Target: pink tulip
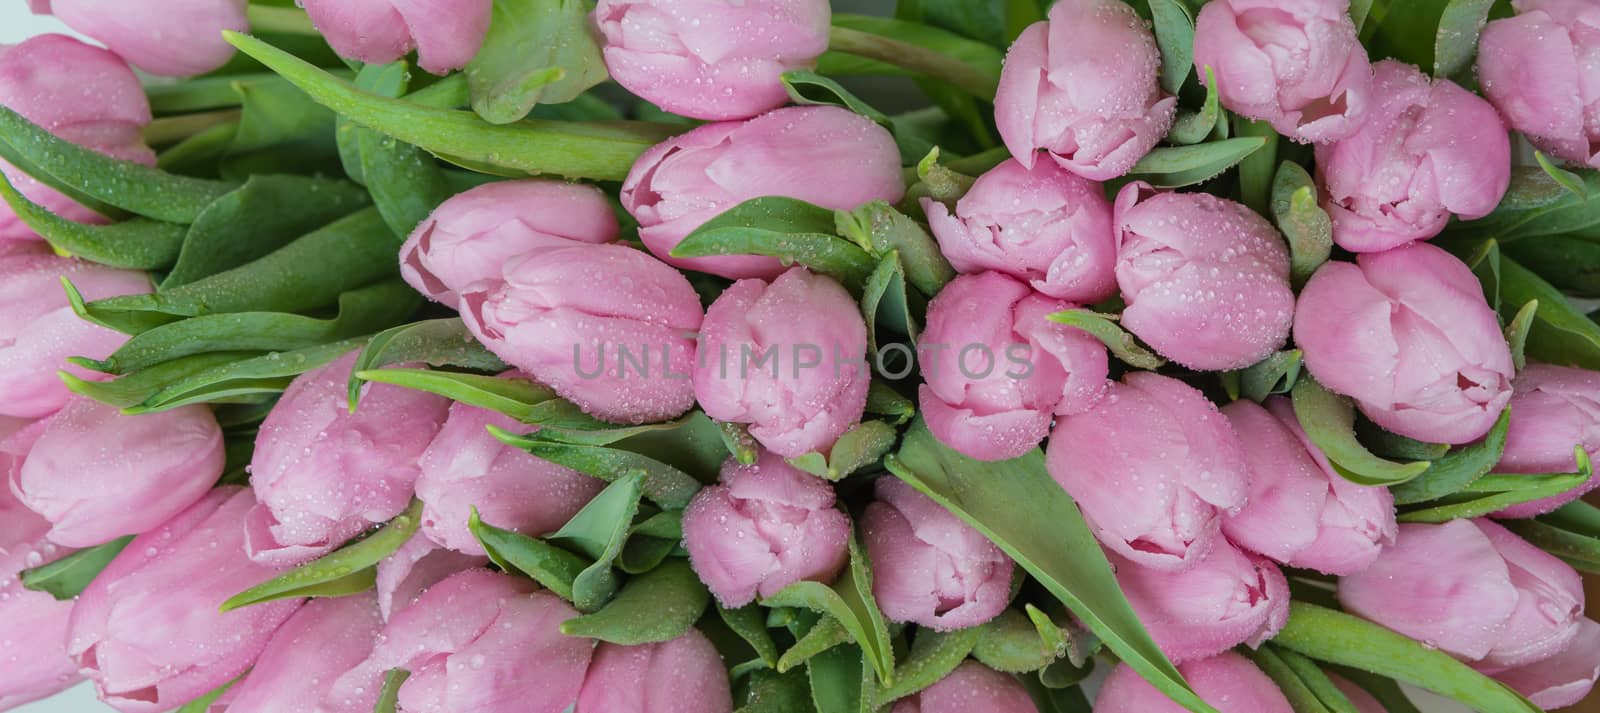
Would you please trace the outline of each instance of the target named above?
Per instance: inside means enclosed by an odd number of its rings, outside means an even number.
[[[576,245],[539,249],[512,260],[504,267],[504,284],[475,283],[461,297],[462,316],[470,331],[491,351],[538,380],[592,416],[616,423],[645,423],[675,418],[690,409],[694,402],[690,371],[695,353],[694,335],[704,316],[697,292],[682,274],[645,253],[622,245]]]
[[[1243,656],[1229,652],[1210,658],[1188,662],[1178,667],[1185,679],[1203,700],[1228,713],[1292,713],[1293,709],[1286,698],[1269,677]],[[1172,701],[1143,679],[1128,664],[1120,664],[1105,681],[1094,703],[1095,713],[1184,713],[1184,707]]]
[[[1248,400],[1235,401],[1221,409],[1242,442],[1250,445],[1243,451],[1252,476],[1247,506],[1224,521],[1223,532],[1232,543],[1286,565],[1342,576],[1367,568],[1385,546],[1394,544],[1397,528],[1393,497],[1386,488],[1357,485],[1340,476],[1300,427],[1288,398],[1272,397],[1262,407]]]
[[[723,292],[707,310],[701,333],[700,355],[693,371],[695,396],[705,413],[718,421],[751,424],[750,434],[767,449],[788,458],[828,449],[840,436],[861,421],[871,377],[866,364],[867,333],[860,309],[848,292],[832,279],[795,266],[768,284],[758,279],[741,280]]]
[[[621,204],[640,223],[639,237],[652,253],[675,266],[731,278],[774,278],[786,269],[777,258],[754,256],[721,256],[698,258],[672,258],[669,253],[688,235],[710,219],[747,200],[765,196],[785,196],[837,210],[848,210],[877,199],[897,203],[905,192],[899,153],[892,136],[883,127],[849,110],[831,105],[781,108],[746,121],[708,124],[663,142],[644,153],[635,163],[621,190]]]
[[[1287,621],[1290,596],[1286,579],[1273,563],[1222,542],[1191,568],[1177,572],[1152,569],[1113,554],[1109,555],[1119,583],[1131,606],[1164,653],[1176,663],[1213,657],[1243,643],[1255,648],[1278,633]]]
[[[0,621],[5,621],[5,638],[11,643],[0,647],[0,710],[7,710],[28,702],[53,695],[79,681],[77,666],[65,649],[67,626],[73,602],[59,601],[49,594],[25,589],[17,576],[22,570],[46,564],[72,552],[47,541],[44,537],[51,525],[19,503],[7,488],[0,487]],[[22,424],[0,418],[0,443],[14,434]],[[0,471],[7,470],[10,457],[0,449]]]
[[[1243,205],[1203,193],[1151,193],[1148,185],[1134,182],[1119,192],[1115,207],[1118,253],[1116,276],[1127,305],[1122,314],[1122,325],[1167,357],[1191,369],[1219,371],[1244,368],[1269,356],[1286,342],[1292,324],[1295,298],[1289,282],[1289,257],[1285,241],[1269,222]]]
[[[295,379],[261,425],[251,465],[251,484],[260,502],[245,521],[247,548],[255,561],[272,564],[300,564],[331,551],[370,527],[399,515],[409,504],[420,469],[418,459],[446,418],[449,402],[442,397],[386,384],[366,383],[356,413],[350,413],[347,387],[358,353],[353,352]]]
[[[1049,21],[1028,26],[1009,49],[995,99],[996,123],[1006,146],[1022,165],[1031,168],[1040,149],[1067,170],[1092,180],[1108,180],[1125,174],[1166,134],[1175,116],[1176,99],[1163,93],[1158,83],[1160,55],[1148,25],[1120,0],[1058,0],[1049,8]]]
[[[1330,262],[1322,266],[1302,290],[1295,318],[1294,338],[1312,375],[1330,390],[1352,397],[1371,420],[1389,431],[1427,442],[1457,444],[1475,441],[1490,430],[1512,395],[1513,363],[1495,312],[1487,305],[1477,279],[1462,262],[1439,248],[1420,243],[1381,253],[1359,254],[1356,263]]]
[[[1600,61],[1600,7],[1582,0],[1516,0],[1513,5],[1521,14],[1489,23],[1481,32],[1477,68],[1483,92],[1509,124],[1545,152],[1574,163],[1600,169],[1600,80],[1596,79],[1596,63]]]
[[[1277,132],[1300,142],[1322,142],[1341,139],[1359,129],[1371,98],[1372,69],[1349,13],[1349,0],[1226,0],[1205,5],[1196,19],[1194,54],[1199,78],[1205,83],[1207,67],[1215,71],[1222,105],[1235,112],[1271,123]]]
[[[73,610],[69,625],[68,650],[86,675],[95,682],[102,700],[123,713],[169,711],[231,680],[251,666],[274,631],[301,605],[297,600],[275,601],[221,613],[218,608],[226,599],[279,573],[277,569],[254,563],[244,553],[242,521],[255,502],[248,489],[222,486],[156,529],[136,537],[84,591]]]
[[[723,465],[719,484],[702,489],[694,496],[683,515],[684,544],[695,572],[725,607],[736,608],[752,602],[757,596],[768,597],[789,585],[802,580],[830,582],[846,562],[850,525],[848,517],[835,507],[834,489],[825,481],[799,470],[771,452],[763,452],[755,465],[742,465],[731,459]]]
[[[1092,407],[1106,393],[1108,361],[1105,345],[1083,331],[1047,320],[1050,315],[1076,306],[1035,293],[1026,285],[997,271],[957,277],[929,305],[927,327],[919,341],[926,384],[918,391],[921,410],[932,433],[945,444],[975,459],[993,461],[1018,457],[1038,446],[1048,433],[1053,416],[1080,413]]]
[[[575,713],[730,713],[733,709],[731,689],[725,665],[715,646],[699,631],[692,629],[683,635],[666,642],[635,646],[601,643],[595,652],[578,697]]]
[[[814,67],[816,58],[828,49],[831,12],[826,0],[756,0],[731,4],[706,0],[600,0],[593,14],[594,20],[604,38],[604,59],[612,77],[626,89],[670,112],[699,119],[716,120],[744,119],[786,104],[790,100],[780,77],[784,71]]]
[[[957,203],[954,214],[942,203],[923,197],[922,205],[944,255],[960,273],[994,270],[1027,282],[1044,295],[1080,303],[1096,303],[1116,294],[1115,274],[1116,248],[1111,219],[1111,208],[1100,185],[1071,173],[1054,162],[1037,162],[1030,168],[1011,158],[985,173]]]
[[[110,378],[67,363],[67,357],[80,356],[100,360],[110,355],[128,339],[125,335],[78,318],[71,309],[60,280],[69,279],[87,301],[151,291],[150,280],[144,273],[106,268],[79,260],[58,257],[46,251],[19,250],[0,254],[0,416],[39,418],[55,412],[67,403],[70,393],[57,374],[61,369],[86,380]]]
[[[1373,103],[1362,126],[1350,136],[1316,147],[1317,172],[1323,192],[1323,206],[1333,219],[1334,242],[1352,252],[1378,252],[1438,235],[1453,214],[1468,219],[1482,218],[1499,204],[1510,183],[1510,145],[1504,124],[1489,103],[1446,79],[1431,80],[1414,67],[1389,59],[1374,65]]]
[[[63,35],[45,33],[15,45],[0,45],[0,103],[62,139],[116,158],[153,165],[156,155],[143,143],[142,130],[153,118],[140,81],[118,55]],[[0,159],[0,172],[26,197],[61,216],[78,222],[103,223],[107,220]],[[10,241],[39,239],[8,207],[0,204],[0,244]]]
[[[293,615],[273,634],[248,674],[209,709],[209,713],[281,713],[285,711],[313,711],[334,683],[337,676],[363,661],[370,652],[382,625],[375,596],[371,592],[348,597],[312,600]]]
[[[393,553],[378,562],[376,569],[376,583],[377,601],[382,618],[386,621],[415,603],[427,589],[461,571],[485,567],[488,563],[488,557],[480,555],[474,556],[443,548],[423,534],[414,536]]]
[[[1568,473],[1577,471],[1575,447],[1580,446],[1593,458],[1600,459],[1600,373],[1581,369],[1543,364],[1530,364],[1512,381],[1511,416],[1503,455],[1495,470],[1502,473]],[[1600,484],[1600,479],[1592,478],[1585,485],[1563,494],[1506,508],[1495,514],[1500,517],[1521,518],[1544,514],[1578,498]]]
[[[895,704],[890,713],[1033,713],[1037,710],[1025,687],[1012,676],[989,668],[974,661],[967,660],[942,679],[917,694],[901,699]]]
[[[1533,704],[1544,710],[1552,710],[1574,705],[1587,698],[1600,674],[1600,624],[1585,618],[1578,621],[1578,634],[1567,648],[1554,656],[1529,664],[1507,669],[1488,669],[1484,671],[1528,698]]]
[[[932,500],[896,478],[884,477],[875,482],[877,500],[867,506],[862,523],[866,548],[874,569],[873,592],[885,616],[894,622],[910,622],[942,631],[978,626],[998,616],[1009,602],[1014,564],[997,546]]]
[[[460,291],[478,281],[503,282],[502,269],[508,262],[537,248],[586,243],[604,243],[616,240],[620,227],[602,191],[594,186],[549,180],[522,180],[491,183],[465,191],[445,201],[414,230],[400,251],[401,273],[407,282],[430,299],[455,308]]]
[[[71,547],[89,547],[154,528],[202,498],[223,474],[225,457],[222,431],[209,408],[196,404],[158,413],[133,416],[123,415],[117,408],[84,397],[75,397],[60,411],[0,445],[0,449],[16,449],[8,477],[10,488],[23,504],[53,524],[47,536],[52,542]]]
[[[1219,539],[1223,513],[1244,506],[1249,489],[1249,472],[1242,444],[1218,409],[1198,391],[1178,380],[1148,372],[1129,373],[1122,383],[1111,383],[1107,397],[1087,413],[1058,418],[1046,455],[1050,474],[1077,501],[1098,539],[1112,551],[1144,566],[1166,570],[1180,570],[1197,564]]]
[[[408,713],[560,713],[575,701],[592,656],[593,641],[561,634],[559,626],[564,620],[577,616],[577,612],[553,594],[536,590],[532,582],[480,569],[461,572],[432,587],[412,606],[398,613],[384,627],[369,657],[336,680],[319,710],[335,713],[364,713],[373,710],[385,671],[400,667],[411,673],[398,692],[398,710]]]
[[[221,67],[234,55],[234,48],[221,37],[224,30],[247,32],[251,29],[245,14],[247,0],[54,0],[49,9],[69,27],[100,42],[138,68],[152,74],[167,76],[188,76],[202,74]]]
[[[1351,612],[1465,660],[1485,667],[1512,668],[1547,659],[1568,647],[1578,634],[1585,601],[1580,577],[1569,565],[1533,546],[1489,520],[1457,520],[1442,524],[1402,524],[1396,545],[1387,548],[1367,570],[1342,578],[1339,589],[1340,602]]]
[[[317,29],[340,56],[374,64],[392,63],[416,49],[419,65],[432,74],[443,75],[466,66],[478,52],[489,29],[492,6],[491,0],[303,0],[302,4]]]

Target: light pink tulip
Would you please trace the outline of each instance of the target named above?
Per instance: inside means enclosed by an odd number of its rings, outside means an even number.
[[[550,180],[522,180],[491,183],[465,191],[445,201],[413,231],[399,253],[403,279],[429,299],[456,308],[460,291],[478,281],[503,282],[502,269],[508,262],[537,248],[614,241],[619,235],[618,223],[601,190],[594,186]]]
[[[604,39],[603,54],[611,76],[626,89],[668,111],[697,119],[724,120],[747,118],[788,103],[789,97],[780,77],[784,71],[811,67],[828,46],[831,12],[827,0],[755,0],[730,4],[719,0],[600,0],[592,16]]]
[[[982,175],[957,203],[953,214],[945,204],[923,197],[922,205],[945,258],[960,272],[998,271],[1027,282],[1044,295],[1080,303],[1096,303],[1116,294],[1115,270],[1116,248],[1111,219],[1111,207],[1100,185],[1067,171],[1053,161],[1037,162],[1030,168],[1011,158]]]
[[[1349,13],[1349,0],[1225,0],[1206,4],[1197,16],[1194,43],[1195,65],[1202,83],[1206,81],[1206,67],[1215,70],[1221,103],[1234,112],[1271,123],[1277,132],[1300,142],[1323,142],[1345,138],[1360,127],[1371,99],[1372,69]]]
[[[1293,709],[1286,698],[1269,677],[1243,656],[1229,652],[1210,658],[1189,662],[1178,667],[1185,679],[1202,699],[1226,713],[1292,713]],[[1126,664],[1120,664],[1105,681],[1094,702],[1095,713],[1183,713],[1186,709],[1161,693]]]
[[[441,397],[388,384],[364,383],[358,411],[350,413],[347,387],[358,353],[353,352],[295,379],[261,425],[251,465],[251,484],[260,502],[245,521],[250,557],[269,564],[299,564],[325,554],[373,525],[387,521],[407,509],[419,471],[418,458],[444,422],[449,402]]]
[[[1387,59],[1374,65],[1373,103],[1364,122],[1353,135],[1316,147],[1316,166],[1325,208],[1333,220],[1334,242],[1352,252],[1378,252],[1438,235],[1453,215],[1469,219],[1484,217],[1499,204],[1510,183],[1510,142],[1504,124],[1488,102],[1446,79],[1431,80],[1414,66]]]
[[[578,697],[575,713],[730,713],[734,708],[727,669],[715,646],[697,630],[692,629],[683,635],[666,642],[634,646],[601,643],[595,652]]]
[[[375,586],[380,613],[385,621],[414,604],[427,589],[459,572],[486,566],[489,558],[481,555],[468,555],[442,547],[423,534],[414,536],[393,553],[377,563]]]
[[[1204,193],[1152,193],[1148,184],[1133,183],[1118,193],[1115,208],[1118,254],[1116,276],[1127,305],[1122,314],[1122,325],[1167,357],[1192,369],[1220,371],[1244,368],[1271,355],[1287,341],[1293,321],[1295,298],[1289,282],[1289,254],[1283,238],[1269,222],[1243,205]]]
[[[1371,420],[1389,431],[1427,442],[1457,444],[1472,442],[1488,433],[1511,397],[1513,370],[1510,352],[1494,311],[1487,304],[1478,280],[1464,263],[1439,248],[1421,242],[1387,252],[1360,254],[1355,264],[1336,261],[1324,264],[1301,291],[1293,334],[1311,374],[1328,389],[1352,397]]]
[[[1193,567],[1176,573],[1145,567],[1111,553],[1110,557],[1118,580],[1131,606],[1162,650],[1174,662],[1192,661],[1214,656],[1242,644],[1255,648],[1274,636],[1287,622],[1290,595],[1286,579],[1277,567],[1265,558],[1242,551],[1222,541]]]
[[[1024,686],[1013,677],[970,660],[963,663],[942,679],[917,694],[898,700],[890,713],[1036,713],[1037,709]]]
[[[1081,330],[1049,321],[1048,316],[1076,306],[1034,293],[1028,286],[997,271],[961,276],[949,283],[929,305],[927,326],[918,344],[926,384],[919,388],[919,402],[930,431],[942,442],[970,457],[989,462],[1018,457],[1038,446],[1048,433],[1053,416],[1080,413],[1095,405],[1107,390],[1108,357],[1103,343]]]
[[[255,502],[249,490],[222,486],[159,527],[135,538],[83,592],[71,614],[67,650],[97,687],[102,700],[123,713],[153,713],[171,710],[231,680],[251,666],[273,633],[301,605],[299,600],[281,600],[221,613],[218,607],[228,598],[277,575],[280,570],[254,563],[245,555],[241,522]]]
[[[49,594],[25,589],[17,576],[22,570],[47,564],[71,552],[44,539],[50,525],[16,500],[9,489],[0,487],[0,616],[9,645],[0,646],[0,710],[8,710],[22,704],[50,696],[80,681],[76,663],[68,656],[65,646],[68,620],[74,602],[57,600]],[[15,434],[22,424],[0,417],[0,443]],[[0,449],[0,471],[7,469],[10,456]]]
[[[724,291],[708,309],[702,327],[698,361],[693,371],[695,396],[705,413],[718,421],[751,424],[750,434],[767,449],[788,458],[828,449],[843,434],[858,423],[863,415],[871,376],[866,363],[867,333],[860,309],[848,292],[831,278],[795,266],[768,284],[758,279],[741,280]]]
[[[1219,539],[1223,514],[1246,504],[1250,477],[1242,444],[1222,414],[1200,392],[1178,380],[1148,372],[1128,373],[1122,383],[1111,383],[1107,397],[1087,413],[1059,418],[1045,455],[1050,473],[1077,501],[1097,538],[1113,551],[1144,566],[1178,571],[1197,564]]]
[[[1575,448],[1581,446],[1592,458],[1600,459],[1600,373],[1582,369],[1542,364],[1529,364],[1512,381],[1511,416],[1503,455],[1495,470],[1502,473],[1568,473],[1577,471]],[[1578,498],[1600,484],[1600,478],[1592,478],[1585,485],[1563,494],[1506,508],[1495,514],[1500,517],[1519,518],[1544,514]]]
[[[138,68],[152,74],[167,76],[188,76],[202,74],[221,67],[234,55],[234,48],[221,37],[224,30],[247,32],[251,29],[245,13],[247,0],[52,0],[49,10],[69,27],[100,42]]]
[[[995,100],[995,120],[1004,143],[1023,166],[1032,167],[1041,149],[1065,169],[1091,180],[1108,180],[1125,174],[1167,133],[1175,116],[1176,98],[1164,94],[1158,83],[1160,55],[1149,26],[1121,0],[1057,0],[1049,9],[1049,20],[1026,28],[1008,51]]]
[[[793,467],[775,453],[763,452],[755,465],[742,465],[731,459],[722,467],[720,484],[702,489],[694,496],[683,515],[684,544],[695,572],[723,605],[732,609],[749,603],[758,596],[769,597],[790,584],[804,580],[830,582],[846,562],[850,525],[848,517],[835,507],[835,496],[830,483]]]
[[[1250,445],[1243,451],[1252,476],[1247,506],[1224,520],[1223,532],[1233,544],[1286,565],[1340,575],[1358,572],[1370,564],[1385,546],[1394,544],[1397,528],[1393,497],[1387,488],[1360,486],[1340,476],[1300,427],[1288,398],[1274,397],[1266,401],[1265,408],[1247,400],[1234,401],[1221,409],[1242,442]]]
[[[332,686],[338,676],[366,659],[382,626],[375,595],[369,592],[353,596],[313,600],[305,604],[274,633],[248,674],[209,708],[209,713],[282,713],[286,711],[313,711]]]
[[[1533,704],[1545,710],[1552,710],[1574,705],[1587,698],[1600,674],[1600,625],[1589,619],[1579,619],[1577,635],[1565,649],[1552,657],[1521,666],[1507,669],[1488,668],[1483,670],[1528,698]]]
[[[1442,524],[1402,524],[1396,544],[1386,549],[1368,569],[1341,579],[1338,598],[1347,610],[1455,656],[1486,667],[1513,668],[1546,659],[1569,647],[1578,633],[1585,603],[1581,578],[1569,565],[1533,546],[1489,520],[1457,520]]]
[[[1600,45],[1600,6],[1581,0],[1517,0],[1511,4],[1521,13],[1514,17],[1496,20],[1483,28],[1480,38],[1477,68],[1482,90],[1508,124],[1550,155],[1593,168],[1600,168]]]
[[[303,0],[302,4],[318,30],[340,56],[368,63],[381,64],[396,61],[416,49],[419,65],[428,72],[441,75],[466,66],[478,52],[489,28],[493,2],[489,0]]]
[[[926,496],[896,478],[884,477],[875,482],[877,500],[867,506],[862,522],[866,547],[874,569],[873,592],[883,613],[893,622],[910,622],[942,631],[978,626],[998,616],[1010,600],[1014,562],[984,536]]]
[[[778,259],[758,256],[721,256],[697,258],[672,258],[669,253],[688,235],[710,219],[747,200],[765,196],[785,196],[837,210],[849,210],[877,199],[897,203],[905,192],[899,153],[892,136],[883,127],[847,109],[829,105],[781,108],[746,121],[709,124],[670,139],[646,151],[635,163],[620,191],[623,207],[640,223],[639,237],[652,253],[675,266],[731,278],[774,278],[786,269]]]

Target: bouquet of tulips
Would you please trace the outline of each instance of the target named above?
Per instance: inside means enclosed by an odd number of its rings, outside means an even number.
[[[1600,675],[1600,624],[1585,617],[1582,572],[1600,572],[1600,508],[1583,502],[1600,448],[1600,321],[1585,311],[1600,294],[1600,0],[900,0],[876,16],[799,0],[28,0],[75,31],[0,47],[0,711],[91,681],[104,704],[126,713],[1407,713],[1427,690],[1484,713],[1533,713],[1579,703]]]

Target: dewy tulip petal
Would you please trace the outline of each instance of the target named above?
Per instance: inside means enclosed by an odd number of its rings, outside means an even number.
[[[1594,79],[1600,56],[1600,9],[1590,3],[1555,0],[1518,0],[1512,4],[1521,14],[1489,23],[1481,32],[1477,67],[1483,92],[1510,125],[1547,153],[1570,162],[1600,169],[1600,83]]]
[[[71,28],[100,42],[141,70],[162,76],[188,76],[202,74],[221,67],[234,55],[234,48],[222,39],[222,31],[248,32],[250,28],[245,14],[247,0],[54,0],[50,5],[54,14]]]
[[[1179,665],[1179,671],[1202,699],[1228,713],[1291,713],[1294,709],[1271,679],[1243,656],[1232,652]],[[1105,681],[1094,703],[1096,713],[1183,713],[1186,709],[1163,694],[1142,678],[1128,664],[1120,664]]]
[[[1566,649],[1552,657],[1521,666],[1507,669],[1488,668],[1484,671],[1527,697],[1535,705],[1548,711],[1574,705],[1587,698],[1600,674],[1600,624],[1586,618],[1578,621],[1578,633]]]
[[[291,617],[273,634],[248,674],[209,709],[208,713],[283,713],[287,711],[313,711],[339,675],[363,661],[371,650],[382,625],[375,595],[369,592],[352,596],[311,600]]]
[[[488,557],[463,554],[440,546],[424,534],[416,534],[393,553],[381,560],[376,566],[375,586],[380,613],[385,621],[416,602],[428,588],[459,572],[488,565]]]
[[[983,624],[1001,613],[1009,601],[1014,562],[984,536],[902,480],[884,476],[876,482],[877,500],[867,506],[862,523],[866,548],[874,570],[873,593],[888,620],[911,622],[940,631],[966,628]]]
[[[319,31],[340,56],[375,64],[393,62],[416,49],[421,68],[431,73],[442,75],[467,65],[478,52],[489,28],[493,3],[489,0],[303,0],[302,4]]]
[[[8,710],[22,704],[55,694],[80,680],[76,663],[68,656],[65,646],[68,622],[74,602],[59,601],[49,594],[25,589],[17,575],[22,570],[51,562],[72,552],[43,539],[50,525],[16,500],[8,488],[0,487],[0,621],[4,622],[6,645],[0,647],[0,710]],[[0,417],[0,443],[13,436],[20,423],[10,423]],[[7,470],[10,457],[0,449],[0,471]]]
[[[632,646],[602,643],[596,648],[573,713],[731,713],[733,703],[727,671],[721,657],[713,643],[697,630],[692,629],[677,638],[660,643]]]
[[[1148,568],[1111,553],[1116,576],[1131,606],[1164,653],[1175,662],[1194,661],[1219,654],[1243,643],[1255,648],[1276,634],[1287,623],[1290,594],[1287,581],[1278,568],[1266,559],[1240,551],[1224,541],[1191,568],[1176,573]]]
[[[969,659],[929,687],[896,703],[889,713],[1033,713],[1037,710],[1025,687],[1012,676],[989,668]]]
[[[1600,373],[1582,369],[1542,364],[1529,364],[1512,382],[1511,417],[1502,458],[1494,470],[1501,473],[1568,473],[1577,471],[1575,448],[1580,446],[1593,458],[1600,459]],[[1600,478],[1592,478],[1585,485],[1563,494],[1506,508],[1496,513],[1497,517],[1518,518],[1544,514],[1580,497],[1600,484]]]

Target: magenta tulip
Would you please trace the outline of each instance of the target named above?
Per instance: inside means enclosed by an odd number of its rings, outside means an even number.
[[[1517,0],[1511,4],[1521,13],[1514,17],[1496,20],[1484,27],[1480,38],[1477,68],[1483,92],[1510,125],[1544,151],[1556,157],[1593,168],[1600,168],[1600,81],[1596,81],[1596,62],[1600,60],[1600,6],[1581,0]]]
[[[376,568],[375,585],[378,606],[383,619],[387,621],[416,602],[427,589],[459,572],[484,567],[488,564],[488,557],[480,555],[468,555],[442,547],[426,536],[418,533],[393,553],[378,562]]]
[[[339,675],[366,659],[382,626],[375,595],[367,593],[348,597],[312,600],[296,612],[273,634],[248,674],[209,709],[209,713],[282,713],[286,711],[314,711]]]
[[[373,64],[384,64],[400,59],[415,49],[420,67],[431,73],[443,75],[466,66],[479,51],[489,28],[493,3],[489,0],[302,0],[302,4],[317,29],[340,56]]]
[[[639,222],[639,237],[652,253],[675,266],[731,278],[774,278],[786,269],[779,259],[759,256],[671,257],[672,250],[689,234],[709,220],[747,200],[767,196],[785,196],[837,210],[849,210],[877,199],[897,203],[905,192],[899,152],[892,136],[883,127],[847,109],[829,105],[780,108],[744,122],[726,122],[704,125],[652,147],[637,160],[621,189],[622,206]]]
[[[1272,680],[1245,657],[1229,652],[1210,658],[1188,662],[1177,667],[1187,682],[1202,699],[1226,713],[1292,713],[1294,709]],[[1120,664],[1105,681],[1094,703],[1095,713],[1184,713],[1187,709],[1167,697],[1146,681],[1127,664]]]
[[[52,0],[49,10],[71,28],[98,41],[138,68],[152,74],[167,76],[188,76],[206,73],[222,66],[234,55],[234,48],[221,37],[224,30],[248,32],[250,28],[246,15],[247,0]]]
[[[1014,677],[969,660],[963,663],[946,676],[920,692],[897,701],[889,713],[1036,713],[1037,709],[1024,686]]]
[[[25,589],[17,576],[22,570],[47,564],[71,552],[43,538],[51,525],[18,502],[7,488],[0,487],[0,621],[4,621],[6,645],[0,645],[0,710],[8,710],[22,704],[50,696],[80,681],[77,666],[65,649],[68,620],[74,602],[57,600],[49,594]],[[0,418],[0,444],[14,434],[21,424]],[[7,469],[10,456],[0,449],[0,471]]]
[[[730,713],[733,709],[731,689],[725,665],[715,646],[699,631],[692,629],[677,638],[661,643],[632,646],[603,643],[596,649],[578,697],[575,713]]]
[[[1510,352],[1494,311],[1487,304],[1477,279],[1466,265],[1440,248],[1420,243],[1389,251],[1359,255],[1355,264],[1335,261],[1324,264],[1301,291],[1293,335],[1311,375],[1330,390],[1352,397],[1371,420],[1389,431],[1427,442],[1457,444],[1472,442],[1488,433],[1511,397],[1513,370]]]
[[[996,546],[959,518],[904,482],[889,476],[875,482],[877,500],[867,506],[862,522],[866,547],[874,569],[873,592],[884,615],[892,621],[910,622],[942,631],[978,626],[998,616],[1009,602],[1014,563]]]
[[[1110,557],[1118,580],[1131,606],[1164,653],[1175,662],[1192,661],[1214,656],[1243,643],[1253,648],[1276,635],[1287,622],[1290,595],[1286,579],[1275,565],[1264,558],[1241,551],[1222,541],[1191,568],[1176,573],[1145,567],[1111,553]]]
[[[1535,705],[1547,711],[1574,705],[1587,698],[1600,674],[1600,624],[1586,618],[1578,621],[1578,633],[1566,649],[1551,657],[1525,665],[1507,669],[1487,668],[1483,670],[1528,698]]]
[[[1582,369],[1542,364],[1530,364],[1512,381],[1511,416],[1503,455],[1495,470],[1502,473],[1568,473],[1577,471],[1576,448],[1580,447],[1593,458],[1600,458],[1600,373]],[[1508,507],[1495,514],[1500,517],[1519,518],[1544,514],[1578,498],[1600,484],[1600,478],[1592,478],[1584,485],[1560,495]]]

